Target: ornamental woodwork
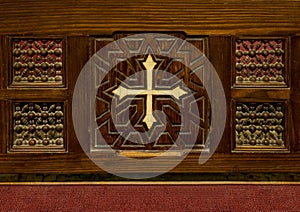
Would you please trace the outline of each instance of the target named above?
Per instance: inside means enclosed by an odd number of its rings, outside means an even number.
[[[64,78],[63,69],[63,40],[60,38],[49,38],[45,39],[33,38],[11,38],[12,52],[12,80],[11,78],[12,85],[22,85],[39,86],[43,84],[48,85],[59,85],[63,84],[63,76]]]
[[[236,150],[242,150],[243,148],[246,150],[252,149],[256,150],[279,149],[285,150],[287,148],[285,130],[286,130],[285,125],[286,116],[285,111],[285,103],[283,102],[255,103],[253,102],[236,102],[235,125],[235,144]]]
[[[208,56],[219,75],[225,90],[227,104],[227,122],[222,140],[212,158],[206,164],[198,165],[199,153],[204,154],[207,150],[204,145],[210,122],[210,103],[201,81],[190,74],[190,70],[179,62],[159,55],[153,55],[153,61],[160,70],[173,74],[195,93],[201,118],[199,135],[194,149],[174,171],[183,173],[192,172],[225,172],[237,169],[242,172],[255,171],[299,171],[299,139],[298,132],[299,114],[297,108],[299,108],[299,65],[298,61],[300,42],[298,37],[288,36],[276,39],[272,36],[259,39],[239,38],[243,42],[238,43],[243,52],[239,63],[243,63],[243,69],[248,70],[248,76],[241,75],[243,82],[236,80],[238,72],[235,67],[238,58],[235,54],[238,38],[220,35],[201,37],[201,33],[194,36],[177,33],[181,38],[185,38]],[[66,173],[92,173],[100,171],[84,154],[73,129],[72,114],[72,95],[75,84],[81,70],[92,54],[108,43],[126,35],[120,33],[108,38],[103,36],[97,37],[88,35],[80,36],[66,35],[67,43],[63,39],[39,37],[30,38],[18,36],[7,39],[6,35],[1,36],[1,45],[5,51],[1,51],[0,93],[1,121],[1,154],[0,167],[3,173],[21,173],[25,171],[33,173],[57,172],[62,170]],[[148,54],[129,59],[120,63],[112,69],[99,85],[95,99],[96,113],[93,118],[97,119],[98,129],[105,137],[108,144],[119,153],[129,157],[143,157],[152,152],[149,157],[156,156],[169,148],[177,137],[176,132],[180,129],[181,119],[178,105],[170,95],[152,95],[152,110],[164,111],[168,120],[166,130],[156,142],[140,145],[120,137],[111,121],[110,106],[112,92],[127,78],[144,70]],[[52,41],[54,45],[48,54],[54,58],[52,65],[50,59],[46,58],[49,68],[45,74],[50,79],[55,63],[61,60],[62,72],[54,72],[61,75],[61,81],[39,81],[41,65],[34,65],[33,72],[29,72],[29,63],[42,64],[35,61],[40,53],[37,46],[50,45]],[[131,99],[129,111],[130,122],[138,132],[145,132],[150,129],[143,119],[146,113],[147,99],[145,95],[139,95]],[[23,80],[17,82],[16,77],[22,72],[14,72],[13,65],[22,61]],[[259,71],[264,63],[272,67],[266,71],[270,81],[263,81],[264,75],[259,75]],[[256,58],[251,62],[251,50],[260,45],[264,46],[256,51],[263,64]],[[58,60],[54,52],[59,44],[62,53]],[[93,143],[92,150],[101,150],[101,143]],[[294,44],[295,48],[289,55],[287,50],[290,44]],[[267,63],[263,55],[263,48],[268,50]],[[183,145],[177,148],[190,148],[187,139]],[[34,49],[35,56],[27,56],[29,49]],[[21,53],[18,57],[14,55],[14,49],[20,49]],[[33,74],[36,79],[28,81],[29,73]],[[145,80],[136,80],[136,86],[140,86]],[[253,71],[257,80],[249,81]],[[22,42],[28,42],[24,47],[15,45]],[[256,69],[251,70],[250,63],[255,63]],[[282,65],[281,72],[276,68],[276,64]],[[110,158],[99,158],[105,162],[110,161]],[[229,75],[234,77],[234,86]],[[234,62],[234,69],[228,73]],[[281,83],[276,77],[283,77]],[[178,157],[175,153],[169,157]],[[35,158],[40,159],[37,165]],[[228,105],[233,101],[232,108]],[[282,52],[276,54],[276,49]],[[248,50],[243,46],[245,42]],[[32,47],[28,46],[32,41]],[[218,100],[214,99],[215,104]]]
[[[286,39],[236,39],[234,43],[235,47],[235,83],[237,86],[240,85],[264,86],[268,85],[277,86],[282,86],[286,84],[286,64],[285,60],[286,52]]]
[[[45,103],[35,102],[26,103],[22,102],[12,102],[13,110],[12,125],[13,133],[13,137],[11,147],[11,151],[25,151],[29,150],[42,151],[63,150],[65,149],[64,128],[64,103],[62,102],[58,103],[46,102]]]
[[[1,4],[0,63],[0,160],[1,180],[4,174],[16,174],[12,181],[21,181],[23,173],[42,174],[51,181],[51,174],[56,173],[74,174],[75,180],[85,180],[78,175],[91,172],[94,180],[107,180],[105,173],[93,163],[83,151],[77,139],[72,118],[72,97],[77,79],[89,56],[119,36],[139,33],[158,32],[185,37],[208,56],[219,76],[224,88],[227,104],[227,118],[223,136],[214,155],[204,164],[199,164],[199,152],[191,153],[167,175],[152,180],[186,180],[188,176],[193,176],[190,180],[215,180],[221,172],[232,180],[260,180],[248,177],[250,172],[260,173],[261,177],[266,173],[276,174],[281,179],[295,180],[293,173],[300,173],[300,58],[300,0],[281,1],[277,0],[252,1],[232,0],[210,1],[189,0],[185,1],[173,0],[160,1],[156,0],[145,1],[141,4],[136,1],[83,1],[51,1],[45,0],[35,3],[28,1],[6,1]],[[61,104],[63,130],[60,136],[55,130],[56,123],[47,123],[54,128],[46,135],[39,127],[46,125],[36,119],[32,121],[25,116],[30,110],[20,111],[27,123],[18,124],[14,116],[18,104],[21,109],[30,103],[40,107]],[[176,138],[172,131],[180,121],[176,102],[171,97],[166,96],[153,96],[152,109],[162,110],[172,119],[167,130]],[[147,126],[140,121],[147,99],[142,94],[131,101],[132,124],[136,124],[136,130],[147,130]],[[116,154],[129,148],[146,151],[156,148],[157,152],[164,151],[172,140],[164,139],[159,140],[164,146],[129,147],[121,140],[113,144],[115,134],[106,132],[108,141],[116,150]],[[120,73],[125,73],[123,81],[129,73],[139,73],[138,63],[132,59],[116,66]],[[104,121],[109,119],[110,115],[100,117],[101,112],[106,111],[107,105],[95,102],[98,106],[95,114],[86,120],[94,120],[96,115]],[[63,139],[63,145],[52,144],[42,145],[45,135],[54,140],[56,135]],[[205,129],[209,125],[210,115],[210,104],[206,101],[204,114],[208,116],[201,125]],[[251,110],[257,115],[266,112],[271,118],[250,118]],[[107,78],[109,83],[113,82],[117,70],[111,70],[111,74]],[[32,137],[36,137],[36,144],[30,145],[24,142]],[[39,132],[43,136],[33,135],[28,128],[33,125],[36,129],[34,133]],[[177,62],[170,71],[175,71],[182,66]],[[271,114],[284,113],[280,124],[279,118]],[[111,158],[98,158],[105,163],[111,162]],[[201,91],[201,83],[196,83],[195,91]],[[240,178],[234,178],[233,172],[241,172]],[[61,49],[62,55],[55,55],[55,49]],[[216,173],[215,179],[203,173]],[[29,180],[37,181],[42,180],[40,175]],[[16,143],[18,135],[22,141],[21,146]],[[268,145],[261,142],[266,138],[270,139]],[[103,88],[99,88],[98,97],[108,98],[100,95]],[[130,63],[138,66],[129,70]],[[15,128],[21,124],[21,133]],[[170,58],[160,58],[156,55],[157,59],[165,59],[167,63]],[[201,150],[202,135],[198,144]],[[199,93],[202,97],[206,100],[205,93]],[[34,108],[34,114],[42,114]],[[78,106],[78,112],[85,109]],[[240,111],[244,116],[235,115]],[[210,101],[218,103],[217,98]],[[105,128],[98,129],[104,133]],[[115,176],[108,179],[116,180]],[[209,141],[215,141],[212,136]],[[149,166],[149,172],[154,171]],[[190,78],[186,77],[187,83]]]
[[[162,111],[166,114],[167,120],[166,128],[162,135],[155,142],[148,144],[143,144],[143,138],[136,137],[127,139],[120,135],[113,123],[111,112],[111,104],[114,93],[121,83],[129,77],[145,69],[145,61],[149,59],[150,55],[143,55],[128,59],[120,63],[108,73],[99,86],[96,101],[96,118],[100,132],[110,146],[117,150],[126,150],[153,151],[166,150],[172,146],[176,140],[181,127],[185,128],[185,133],[198,133],[198,138],[194,146],[194,150],[203,150],[206,139],[207,131],[209,124],[209,103],[207,94],[200,80],[186,67],[181,63],[170,58],[154,55],[152,59],[155,64],[155,68],[170,73],[183,81],[188,88],[193,92],[199,109],[200,121],[200,128],[199,132],[191,132],[192,128],[181,123],[181,118],[178,106],[171,95],[161,94],[153,95],[152,103],[147,103],[147,95],[138,95],[134,97],[128,97],[131,101],[129,111],[130,122],[134,129],[140,132],[146,132],[150,130],[149,124],[144,122],[147,107],[153,107],[150,109]],[[193,38],[191,42],[207,54],[207,40],[204,38]],[[140,78],[135,80],[134,85],[130,86],[126,85],[127,89],[143,88],[146,75]],[[95,39],[92,46],[96,46],[95,52],[106,44],[110,40]],[[138,45],[144,43],[139,40],[134,41],[131,38],[129,46],[138,49]],[[178,149],[191,148],[189,144],[189,140],[185,139],[183,145],[177,147]],[[93,145],[93,150],[100,149],[104,145],[99,142]],[[125,35],[118,34],[114,36],[118,38]],[[156,89],[161,85],[153,83]],[[129,141],[132,139],[139,141],[133,142]],[[175,36],[182,36],[181,33]],[[172,85],[172,80],[168,83]]]

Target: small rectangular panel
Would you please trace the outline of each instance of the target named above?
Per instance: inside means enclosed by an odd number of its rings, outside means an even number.
[[[257,87],[266,86],[279,87],[286,87],[288,83],[287,74],[288,70],[287,57],[287,39],[283,38],[235,38],[234,41],[234,62],[233,71],[234,69],[233,80],[235,86],[250,86]]]
[[[10,152],[22,152],[27,151],[42,152],[65,151],[66,147],[65,130],[65,113],[64,102],[12,102],[11,105],[11,139],[10,139],[12,143],[8,144]]]
[[[9,77],[10,75],[9,83],[12,86],[54,86],[60,86],[64,84],[64,80],[65,76],[64,71],[64,42],[63,38],[14,38],[10,38],[10,46],[11,56],[10,65],[11,67]]]
[[[289,147],[287,136],[288,135],[287,130],[288,129],[286,125],[288,119],[287,114],[287,102],[234,102],[234,147],[233,151],[256,151],[256,152],[268,150],[275,151],[273,150],[287,151]]]

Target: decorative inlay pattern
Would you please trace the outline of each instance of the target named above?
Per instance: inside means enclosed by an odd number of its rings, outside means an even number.
[[[24,148],[64,148],[64,120],[63,103],[38,103],[13,103],[13,149]]]
[[[13,45],[12,53],[13,75],[12,80],[13,84],[26,84],[30,83],[33,85],[40,85],[40,83],[44,83],[51,84],[55,83],[58,84],[62,84],[63,80],[63,43],[62,39],[37,39],[13,38],[12,41],[12,47]]]
[[[285,124],[284,103],[280,102],[264,103],[256,103],[245,102],[241,103],[236,103],[236,107],[235,122],[236,122],[235,131],[236,147],[251,146],[258,146],[274,148],[274,147],[281,148],[285,147],[284,141],[285,137]]]
[[[155,117],[150,116],[148,110],[154,111],[156,110],[163,111],[167,117],[167,123],[165,132],[161,135],[159,139],[153,143],[144,145],[131,142],[130,139],[126,139],[119,134],[113,123],[110,110],[113,92],[117,93],[119,90],[117,89],[121,82],[131,75],[141,70],[138,64],[142,58],[136,58],[134,59],[129,59],[125,62],[123,62],[117,67],[102,81],[98,91],[96,103],[97,112],[96,113],[98,126],[101,133],[105,138],[106,142],[116,149],[125,150],[131,149],[150,150],[166,150],[172,145],[173,145],[178,136],[176,132],[179,132],[181,127],[185,128],[187,135],[191,129],[187,126],[182,126],[179,108],[172,98],[172,93],[166,92],[161,94],[157,93],[151,98],[147,95],[140,94],[133,98],[128,94],[129,97],[123,97],[131,101],[129,112],[130,122],[138,132],[146,132],[152,127]],[[204,88],[195,75],[191,76],[186,68],[182,66],[179,62],[175,62],[167,58],[160,58],[162,68],[168,67],[174,75],[182,78],[182,80],[187,81],[192,91],[195,92],[195,98],[200,109],[199,113],[201,117],[199,133],[199,138],[195,146],[199,148],[202,147],[205,141],[208,125],[208,117],[207,112],[208,102],[208,98]],[[136,87],[140,87],[141,91],[143,88],[144,79],[136,79]],[[134,87],[128,89],[129,92],[134,91]],[[186,140],[184,145],[189,146],[188,140]],[[127,69],[129,71],[120,71]],[[156,89],[158,89],[159,85],[157,85]],[[136,138],[131,138],[134,139],[140,139]]]
[[[284,62],[285,50],[285,39],[238,39],[235,42],[235,62],[236,84],[255,83],[255,85],[264,84],[280,85],[284,84],[285,78],[285,66]]]
[[[207,130],[209,126],[209,103],[206,91],[202,83],[195,74],[191,74],[191,71],[181,63],[170,58],[149,54],[131,58],[121,62],[109,72],[99,85],[96,101],[96,117],[98,128],[105,140],[113,149],[120,150],[152,150],[156,151],[169,149],[177,139],[179,130],[183,131],[182,136],[192,133],[198,133],[198,138],[194,147],[196,149],[203,149],[207,134]],[[130,101],[129,114],[131,124],[137,132],[153,132],[157,126],[155,121],[158,117],[151,116],[152,111],[163,111],[166,115],[166,126],[165,130],[157,140],[151,143],[143,144],[143,139],[132,134],[127,137],[121,136],[113,123],[111,111],[112,100],[114,95],[123,101]],[[179,108],[172,95],[177,93],[169,89],[176,89],[174,78],[182,80],[187,87],[193,92],[196,104],[198,105],[200,118],[200,128],[198,132],[193,132],[193,126],[186,125],[181,122],[181,116]],[[164,79],[152,82],[151,71],[153,68],[172,74],[173,78],[168,78],[168,82]],[[132,85],[125,84],[127,88],[120,86],[123,81],[140,72],[143,73],[130,81]],[[188,139],[183,140],[184,142],[177,147],[179,149],[192,147]],[[103,145],[100,140],[94,145],[93,150],[100,149]],[[139,41],[130,40],[131,46],[137,48],[138,44],[143,44]],[[100,42],[106,43],[99,39],[94,46],[101,47]],[[197,44],[204,44],[203,40],[199,39]],[[152,79],[159,79],[159,77],[154,75]],[[149,86],[153,86],[153,90],[149,91]],[[164,87],[164,83],[168,84],[170,87]],[[136,143],[130,141],[132,140],[139,141]],[[138,94],[135,97],[129,95]],[[190,104],[195,104],[191,101]],[[148,70],[145,72],[141,71]]]

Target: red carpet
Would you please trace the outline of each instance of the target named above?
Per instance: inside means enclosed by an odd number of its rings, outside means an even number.
[[[300,211],[300,185],[249,185],[245,184],[237,185],[217,185],[212,185],[4,185],[0,186],[0,211],[105,211],[190,211],[279,211]]]

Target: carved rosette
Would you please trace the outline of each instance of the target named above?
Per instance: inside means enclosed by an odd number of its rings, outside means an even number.
[[[63,43],[62,39],[37,39],[13,38],[12,41],[12,74],[13,72],[12,81],[14,85],[28,84],[35,85],[40,85],[41,83],[53,85],[54,84],[63,84]]]
[[[261,103],[256,103],[245,102],[241,103],[236,103],[235,126],[235,139],[237,148],[250,147],[258,147],[258,149],[264,149],[285,148],[285,114],[284,110],[285,106],[283,102]]]
[[[49,148],[61,149],[64,148],[64,114],[63,103],[13,103],[13,140],[12,149],[17,149],[32,148],[39,149],[43,148],[49,150]]]
[[[238,85],[247,85],[252,84],[256,86],[263,85],[285,85],[285,68],[286,68],[284,60],[286,52],[285,51],[285,39],[236,39],[235,42],[235,83]]]

